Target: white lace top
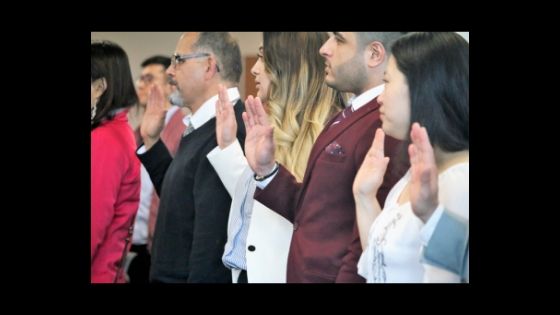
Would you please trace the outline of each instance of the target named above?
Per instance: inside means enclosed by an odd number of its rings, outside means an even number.
[[[430,279],[435,279],[439,282],[454,282],[459,280],[443,270],[430,266],[421,263],[421,254],[422,244],[420,234],[421,230],[424,225],[422,221],[413,214],[409,201],[399,206],[397,200],[410,179],[410,169],[400,181],[393,187],[388,196],[383,210],[370,227],[367,247],[363,252],[358,263],[358,273],[370,282],[431,282]],[[469,215],[469,162],[454,165],[439,175],[439,201],[446,209],[468,219]]]

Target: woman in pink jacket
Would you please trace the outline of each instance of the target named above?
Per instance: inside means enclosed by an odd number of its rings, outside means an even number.
[[[91,241],[91,283],[102,283],[125,282],[122,270],[122,262],[129,248],[134,219],[139,205],[140,185],[140,163],[135,154],[136,145],[133,133],[127,122],[127,109],[138,101],[127,56],[124,50],[113,42],[91,42]]]

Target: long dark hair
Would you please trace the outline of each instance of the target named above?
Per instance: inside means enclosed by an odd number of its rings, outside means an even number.
[[[96,41],[91,43],[91,81],[93,82],[98,79],[105,78],[107,85],[106,91],[102,94],[97,104],[97,108],[95,116],[92,120],[92,130],[98,126],[100,122],[106,119],[112,119],[116,109],[129,107],[138,102],[128,58],[126,53],[121,47],[114,43],[109,41]]]
[[[411,33],[397,40],[392,47],[392,53],[396,60],[397,66],[407,79],[411,98],[411,122],[418,122],[427,129],[432,144],[447,152],[454,152],[469,149],[469,43],[459,35],[453,32],[432,32],[430,33]]]

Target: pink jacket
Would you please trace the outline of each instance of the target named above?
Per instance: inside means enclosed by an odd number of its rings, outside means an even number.
[[[127,122],[127,111],[122,111],[116,115],[114,119],[103,123],[91,132],[91,283],[114,283],[118,273],[119,278],[117,282],[124,282],[123,272],[119,272],[121,260],[131,244],[125,240],[131,237],[130,231],[139,205],[140,189],[140,162],[135,154],[136,148],[135,139],[132,131]]]

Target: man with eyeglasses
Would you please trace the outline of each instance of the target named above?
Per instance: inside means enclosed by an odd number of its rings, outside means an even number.
[[[164,97],[160,88],[152,87],[141,128],[144,145],[137,152],[141,161],[148,171],[160,198],[160,203],[153,242],[150,278],[151,282],[181,283],[206,282],[231,282],[231,273],[223,264],[221,258],[227,237],[227,224],[231,199],[217,174],[206,158],[207,154],[217,146],[215,131],[216,127],[215,112],[219,84],[225,86],[234,107],[237,123],[241,127],[244,108],[237,88],[241,74],[241,56],[239,46],[228,32],[183,33],[177,44],[176,51],[167,72],[180,94],[184,106],[190,109],[192,113],[184,118],[185,130],[176,155],[173,159],[160,137],[165,115]],[[242,144],[245,139],[245,128],[239,128],[236,136]]]
[[[139,102],[135,106],[130,109],[128,114],[129,122],[133,130],[138,130],[137,134],[137,142],[141,144],[141,138],[139,133],[139,129],[146,107],[149,91],[152,85],[156,84],[160,86],[166,97],[171,94],[173,87],[168,82],[167,76],[165,72],[171,62],[170,57],[161,55],[155,55],[144,60],[141,64],[142,69],[140,77],[136,81],[136,89]]]

